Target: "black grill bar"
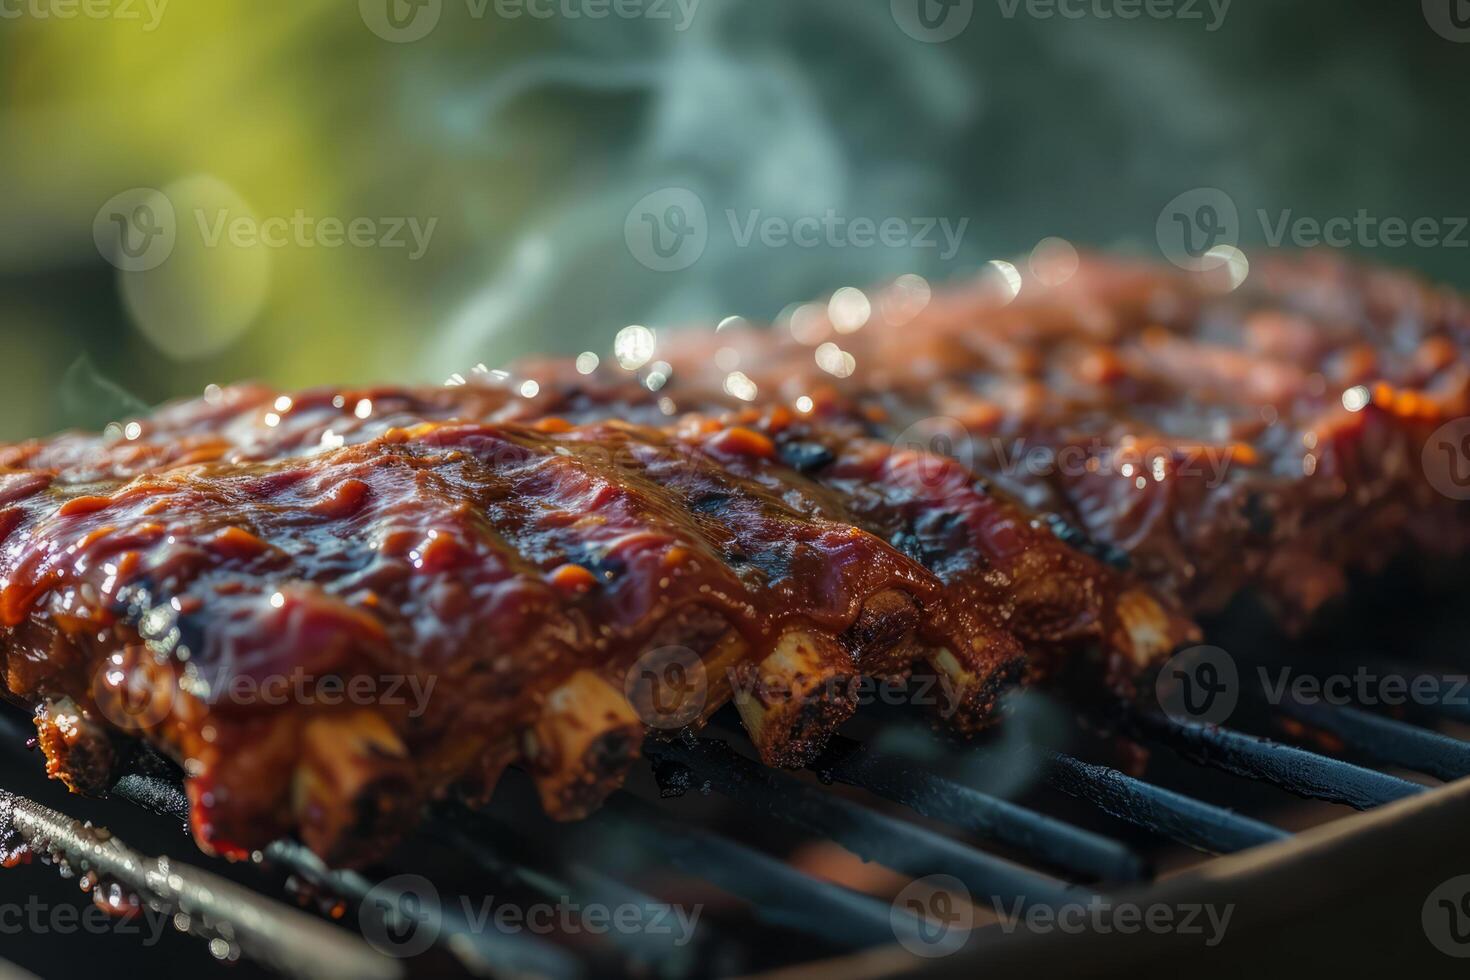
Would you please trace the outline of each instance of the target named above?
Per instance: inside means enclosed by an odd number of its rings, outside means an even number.
[[[407,936],[413,929],[427,928],[433,930],[436,944],[450,952],[472,974],[485,977],[523,974],[561,980],[580,977],[585,971],[580,957],[552,943],[521,933],[506,933],[494,928],[475,928],[451,902],[441,902],[437,915],[422,903],[422,896],[409,889],[388,888],[387,882],[376,884],[358,872],[330,869],[313,852],[297,842],[281,840],[267,846],[265,858],[316,887],[356,903],[365,921],[368,917],[388,936]]]
[[[607,802],[589,830],[608,846],[621,847],[632,841],[639,851],[661,859],[683,873],[709,882],[749,903],[754,915],[764,922],[812,934],[837,945],[854,949],[890,944],[896,926],[917,931],[920,923],[909,914],[892,910],[889,904],[800,872],[784,862],[724,836],[680,822],[642,800],[622,792]]]
[[[571,978],[582,974],[580,960],[554,945],[531,937],[475,929],[456,910],[444,909],[438,922],[436,943],[450,952],[469,972],[482,977],[512,965],[552,978]],[[398,933],[410,927],[409,914],[403,908],[410,897],[402,893],[388,893],[357,872],[329,869],[314,853],[295,841],[276,841],[263,852],[268,860],[313,886],[362,906],[359,915],[374,917],[383,927]],[[145,810],[187,822],[190,804],[180,785],[172,779],[145,773],[128,773],[113,785],[111,794]],[[367,906],[362,905],[372,894],[373,903]],[[386,906],[378,902],[386,898]]]
[[[1048,783],[1061,791],[1089,802],[1111,815],[1170,840],[1212,854],[1233,853],[1289,837],[1286,831],[1168,789],[1140,780],[1108,767],[1086,763],[1067,755],[1053,754],[1047,774]]]
[[[1142,880],[1147,872],[1143,860],[1119,842],[1031,810],[937,774],[906,758],[877,754],[856,741],[839,736],[833,738],[821,759],[812,767],[821,777],[856,786],[883,798],[903,804],[921,814],[1027,853],[1043,864],[1091,880],[1130,882]]]
[[[1344,804],[1364,810],[1425,792],[1425,787],[1399,778],[1307,751],[1225,728],[1176,722],[1161,714],[1140,711],[1131,717],[1144,733],[1167,744],[1190,760],[1244,777],[1264,780],[1299,796]]]
[[[477,866],[505,885],[530,890],[552,901],[569,900],[584,905],[592,901],[619,907],[638,907],[649,911],[667,903],[578,862],[556,858],[510,826],[481,813],[460,809],[448,817],[434,817],[425,830],[451,843],[458,852],[475,861]],[[672,934],[659,934],[644,930],[610,930],[608,937],[635,960],[658,967],[663,974],[681,976],[690,974],[696,961],[711,958],[713,940],[707,922],[697,925],[693,940],[684,946],[674,945]]]
[[[690,769],[698,781],[707,781],[717,791],[816,836],[834,841],[866,860],[872,860],[913,877],[943,872],[957,877],[974,893],[1007,903],[1019,900],[1029,904],[1058,905],[1091,897],[1058,880],[975,849],[920,826],[897,819],[823,791],[788,774],[775,771],[737,753],[725,743],[716,739],[701,738],[649,743],[644,752],[657,762],[674,762]]]
[[[371,949],[361,938],[335,928],[299,910],[264,897],[225,878],[193,866],[140,854],[106,831],[75,820],[28,799],[0,789],[0,823],[41,854],[55,854],[77,870],[90,871],[120,884],[156,909],[169,911],[192,931],[239,950],[287,974],[304,978],[331,977],[392,980],[402,975],[401,965]]]
[[[1280,705],[1286,713],[1302,722],[1333,734],[1378,763],[1402,767],[1450,781],[1470,775],[1470,744],[1411,724],[1348,707],[1325,704],[1306,704],[1289,700]]]

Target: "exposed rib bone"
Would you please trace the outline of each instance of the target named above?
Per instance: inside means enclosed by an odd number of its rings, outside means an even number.
[[[1180,627],[1174,622],[1180,617],[1170,615],[1157,600],[1143,590],[1135,588],[1119,594],[1116,603],[1116,612],[1122,636],[1116,638],[1115,645],[1129,654],[1135,667],[1143,668],[1169,653],[1178,644],[1181,631],[1188,637],[1198,635],[1198,631],[1190,626]]]
[[[330,854],[344,842],[390,840],[412,822],[414,815],[405,803],[412,800],[413,768],[407,748],[381,715],[368,709],[316,718],[307,723],[301,737],[303,755],[294,773],[293,806],[303,842],[319,853]]]
[[[622,691],[591,670],[581,669],[548,696],[539,720],[523,734],[523,756],[537,784],[545,811],[557,819],[577,819],[585,815],[621,784],[629,767],[637,759],[644,734],[644,723]]]
[[[935,648],[925,651],[924,662],[934,673],[937,684],[933,709],[949,726],[960,733],[971,734],[993,721],[997,700],[1006,687],[1020,677],[1024,660],[1014,641],[1008,635],[977,633],[971,638],[970,649]]]
[[[798,629],[785,632],[769,655],[758,665],[747,664],[736,670],[734,700],[755,747],[766,765],[789,767],[805,766],[824,746],[829,735],[855,711],[857,696],[856,683],[859,673],[852,659],[834,637],[810,630]]]

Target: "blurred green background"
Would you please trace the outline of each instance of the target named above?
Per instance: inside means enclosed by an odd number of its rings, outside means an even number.
[[[532,352],[607,351],[620,326],[772,318],[793,301],[915,270],[937,282],[972,275],[989,259],[1026,253],[1043,236],[1158,256],[1154,227],[1164,203],[1195,186],[1223,188],[1243,212],[1448,218],[1470,214],[1466,177],[1470,46],[1435,29],[1418,0],[1234,0],[1219,23],[1203,0],[1196,18],[1102,17],[1117,2],[1087,0],[1085,17],[1038,16],[1005,0],[973,0],[969,23],[953,40],[929,44],[901,28],[900,0],[627,0],[632,16],[594,16],[609,0],[541,0],[536,14],[501,0],[258,0],[91,0],[106,17],[77,12],[74,0],[0,0],[0,439],[18,439],[73,425],[93,426],[214,383],[255,377],[286,386],[377,380],[430,381]],[[741,245],[725,213],[793,218],[831,211],[845,217],[968,220],[960,248]],[[668,186],[692,189],[708,210],[708,243],[697,263],[664,273],[641,264],[624,237],[631,207]],[[161,190],[176,212],[176,239],[166,259],[146,272],[117,269],[105,253],[106,203],[135,187]],[[332,246],[292,233],[276,245],[209,237],[220,214],[249,226],[295,216],[358,225],[362,243]],[[1362,250],[1445,281],[1470,286],[1470,249],[1443,245]],[[1261,247],[1259,225],[1245,220],[1241,247]]]

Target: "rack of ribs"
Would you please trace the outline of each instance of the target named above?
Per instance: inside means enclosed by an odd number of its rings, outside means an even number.
[[[1414,456],[1436,424],[1466,409],[1465,312],[1458,300],[1397,278],[1305,263],[1262,272],[1263,291],[1224,294],[1209,279],[1090,259],[1066,286],[1001,297],[983,288],[934,299],[922,313],[837,336],[859,367],[843,379],[817,365],[812,347],[777,331],[689,332],[667,339],[658,376],[611,368],[586,376],[560,360],[521,366],[511,384],[491,373],[443,387],[278,392],[253,384],[214,390],[104,436],[76,434],[0,447],[0,654],[7,696],[33,708],[50,772],[81,792],[102,792],[139,741],[178,762],[186,777],[196,838],[207,850],[238,857],[291,833],[334,862],[365,861],[393,843],[431,799],[452,792],[483,799],[508,765],[527,769],[552,816],[580,817],[620,785],[644,738],[698,725],[731,701],[766,764],[803,766],[857,707],[866,680],[927,689],[939,723],[964,735],[989,723],[1006,688],[1074,670],[1117,693],[1199,632],[1188,618],[1242,587],[1277,584],[1297,613],[1312,607],[1348,568],[1385,553],[1384,536],[1358,545],[1333,533],[1354,526],[1455,551],[1466,533],[1460,504],[1433,493]],[[1001,463],[993,438],[1023,439],[1052,453],[1089,443],[1159,450],[1127,460],[1091,451],[1098,465],[1036,474]],[[1227,465],[1210,480],[1180,463],[1190,450],[1217,450]],[[722,347],[736,348],[748,388],[731,386],[713,366]],[[926,437],[936,420],[962,444],[948,454]]]

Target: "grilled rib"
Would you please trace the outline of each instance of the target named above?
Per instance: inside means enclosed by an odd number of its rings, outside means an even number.
[[[811,349],[776,332],[675,337],[666,352],[675,380],[657,392],[622,371],[583,377],[562,361],[527,366],[540,388],[531,398],[491,379],[436,389],[321,390],[289,396],[257,386],[227,388],[140,420],[137,439],[72,435],[0,449],[0,640],[9,694],[34,706],[52,771],[82,791],[105,786],[117,732],[149,740],[186,768],[200,843],[234,856],[291,831],[334,861],[368,858],[413,822],[421,803],[453,788],[483,797],[506,765],[525,765],[553,815],[582,815],[620,783],[647,730],[695,724],[732,699],[765,762],[800,766],[855,708],[855,681],[925,673],[942,680],[941,715],[960,732],[986,724],[1004,687],[1097,656],[1097,681],[1118,688],[1198,632],[1179,610],[1208,610],[1245,585],[1274,591],[1285,615],[1300,617],[1337,588],[1342,568],[1370,564],[1412,537],[1463,550],[1464,516],[1406,463],[1435,424],[1466,408],[1465,311],[1457,301],[1390,277],[1306,264],[1264,273],[1265,290],[1225,295],[1210,280],[1090,259],[1068,285],[1006,303],[984,291],[938,299],[919,317],[843,337],[860,370],[840,380],[815,367]],[[366,704],[242,702],[237,685],[302,674],[318,680],[406,679],[431,694],[426,712],[381,696]],[[1037,475],[1006,465],[990,436],[1061,453],[1071,446],[1156,449],[1143,470],[1100,465]],[[726,395],[712,353],[734,343],[763,398],[754,406]],[[966,437],[956,459],[902,433],[934,415],[953,421]],[[1227,463],[1214,484],[1180,464],[1183,455],[1205,448]],[[1357,545],[1340,533],[1358,520],[1391,537]],[[1370,383],[1366,406],[1350,412],[1340,387]],[[1318,372],[1289,366],[1308,349]]]
[[[861,676],[905,678],[915,669],[941,676],[947,701],[935,706],[961,731],[983,725],[1003,688],[1020,676],[1031,639],[1063,640],[1050,623],[1058,601],[1030,604],[1017,556],[1032,553],[1028,575],[1079,575],[1067,617],[1082,625],[1107,619],[1100,586],[1123,577],[1069,548],[1013,506],[969,486],[955,509],[965,547],[991,584],[967,581],[893,546],[911,522],[890,499],[906,494],[901,476],[865,467],[877,446],[844,442],[828,482],[812,480],[783,460],[773,437],[736,423],[689,419],[668,430],[614,422],[577,426],[550,419],[534,425],[418,419],[309,456],[277,450],[270,461],[201,460],[202,447],[166,428],[189,413],[173,408],[148,436],[69,469],[12,471],[1,478],[6,688],[34,705],[53,767],[79,790],[106,785],[109,730],[145,738],[185,767],[199,842],[217,852],[239,856],[286,832],[336,860],[364,859],[413,823],[420,803],[461,783],[482,795],[505,764],[524,763],[553,815],[580,816],[620,783],[653,719],[638,712],[630,673],[645,652],[680,643],[709,672],[693,724],[732,697],[764,761],[803,765],[853,710]],[[342,696],[355,682],[408,679],[399,689],[433,692],[427,706],[374,687],[366,704]],[[843,479],[888,487],[888,503],[858,501]],[[1160,614],[1158,628],[1187,639],[1188,624]],[[101,730],[80,748],[61,735]],[[267,694],[297,679],[287,704]],[[128,478],[139,452],[151,466]]]

